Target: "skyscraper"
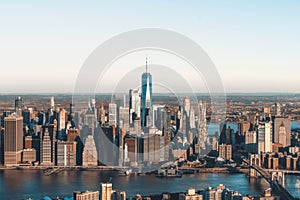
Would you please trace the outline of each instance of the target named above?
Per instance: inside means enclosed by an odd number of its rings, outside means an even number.
[[[129,92],[129,101],[130,117],[130,124],[133,125],[136,118],[140,118],[141,116],[141,107],[140,103],[141,101],[140,96],[139,92],[140,93],[138,89],[133,89],[135,90],[130,89]]]
[[[122,105],[119,109],[119,125],[122,130],[128,130],[129,128],[129,117],[130,119],[129,112],[129,107],[122,107]]]
[[[109,125],[112,126],[112,125],[116,126],[117,124],[117,104],[115,103],[110,103],[109,106]]]
[[[142,127],[151,127],[152,125],[152,76],[149,72],[148,74],[147,58],[146,61],[146,72],[142,74],[142,87],[141,101],[142,105],[141,112],[141,123]]]
[[[82,158],[83,160],[82,165],[85,166],[97,166],[98,162],[97,161],[98,158],[97,151],[95,143],[94,138],[92,135],[88,135],[87,139],[86,137],[85,146],[83,152]]]
[[[71,142],[65,141],[57,141],[57,151],[56,149],[57,155],[57,165],[60,166],[75,166],[76,164],[76,141]]]
[[[40,159],[41,165],[53,165],[53,163],[51,157],[52,152],[51,149],[51,141],[48,129],[49,128],[45,128],[45,132],[41,142],[41,148],[40,146],[41,151],[40,155],[41,157]]]
[[[112,190],[112,183],[101,183],[100,186],[101,187],[100,192],[100,199],[103,200],[109,200],[111,199],[111,195],[113,191]]]
[[[206,150],[206,144],[208,136],[208,134],[206,128],[206,105],[200,101],[199,104],[200,115],[199,118],[199,122],[197,134],[197,143],[195,146],[195,152],[199,154],[202,154],[203,151],[203,154]]]
[[[272,152],[272,126],[270,122],[260,122],[257,128],[257,144],[258,146],[257,151],[258,153],[265,152]]]
[[[7,166],[16,165],[20,163],[21,161],[21,157],[23,146],[23,118],[15,115],[10,115],[12,116],[5,117],[4,122],[5,129],[4,138],[4,164]]]
[[[22,116],[22,111],[24,107],[23,102],[23,100],[19,95],[15,101],[15,111],[18,116]]]
[[[272,120],[273,122],[273,142],[275,143],[282,144],[283,148],[284,147],[290,146],[291,142],[290,127],[290,119],[291,118],[287,117],[274,116]]]
[[[50,100],[50,109],[53,111],[55,107],[55,103],[53,95]]]

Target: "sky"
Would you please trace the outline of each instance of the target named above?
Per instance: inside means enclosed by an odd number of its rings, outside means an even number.
[[[71,93],[81,67],[93,50],[113,36],[129,31],[142,28],[158,28],[171,30],[187,36],[201,46],[214,63],[221,77],[226,92],[300,92],[300,36],[300,11],[300,1],[295,0],[279,1],[264,0],[240,1],[225,0],[221,1],[201,1],[197,0],[185,1],[172,0],[166,1],[153,0],[151,1],[131,0],[121,1],[60,1],[56,0],[48,1],[31,0],[23,1],[5,1],[1,0],[0,8],[0,93]],[[171,57],[163,54],[150,52],[143,52],[134,56],[128,55],[126,62],[115,62],[118,67],[126,70],[128,66],[140,67],[144,64],[146,55],[148,56],[150,65],[160,66],[164,60],[164,65],[181,68],[180,62],[174,62]],[[99,85],[99,92],[109,92],[111,87]],[[183,79],[193,79],[193,76],[186,75]],[[170,88],[176,89],[178,86],[170,84]],[[110,76],[116,80],[122,78]],[[137,75],[136,80],[140,80],[140,75]]]

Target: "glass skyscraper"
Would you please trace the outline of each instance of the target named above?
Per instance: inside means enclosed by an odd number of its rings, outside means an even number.
[[[142,74],[142,89],[141,100],[142,104],[141,109],[141,123],[142,127],[146,127],[144,126],[151,127],[152,125],[152,76],[147,70],[147,60],[146,62],[146,72]]]

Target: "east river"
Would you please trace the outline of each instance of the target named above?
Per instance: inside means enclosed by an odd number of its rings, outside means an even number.
[[[126,190],[127,196],[133,196],[136,194],[148,195],[146,194],[156,194],[164,192],[179,192],[184,191],[188,188],[192,187],[198,189],[203,189],[209,186],[214,187],[221,183],[232,190],[236,190],[242,194],[258,195],[262,193],[264,189],[268,187],[268,183],[262,179],[250,179],[245,176],[245,174],[219,174],[215,173],[182,175],[184,176],[181,178],[159,178],[151,175],[143,176],[132,175],[128,176],[120,176],[117,172],[109,171],[63,171],[59,173],[48,176],[44,175],[42,171],[34,170],[0,170],[0,199],[22,199],[31,198],[35,200],[47,196],[54,198],[58,196],[63,197],[71,197],[74,191],[99,190],[99,183],[107,181],[111,179],[114,189]],[[296,189],[295,186],[296,180],[300,178],[297,176],[286,176],[286,184],[289,191],[296,197],[300,197],[300,189]]]

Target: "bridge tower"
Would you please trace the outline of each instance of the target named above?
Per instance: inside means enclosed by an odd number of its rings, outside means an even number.
[[[255,165],[260,167],[261,166],[261,162],[260,155],[258,154],[249,154],[249,163],[250,161],[249,165],[250,163],[249,170],[249,176],[252,177],[258,177],[259,173],[254,169],[251,166]]]
[[[285,173],[281,171],[274,171],[272,172],[271,173],[271,177],[272,181],[277,181],[281,186],[285,188]]]

